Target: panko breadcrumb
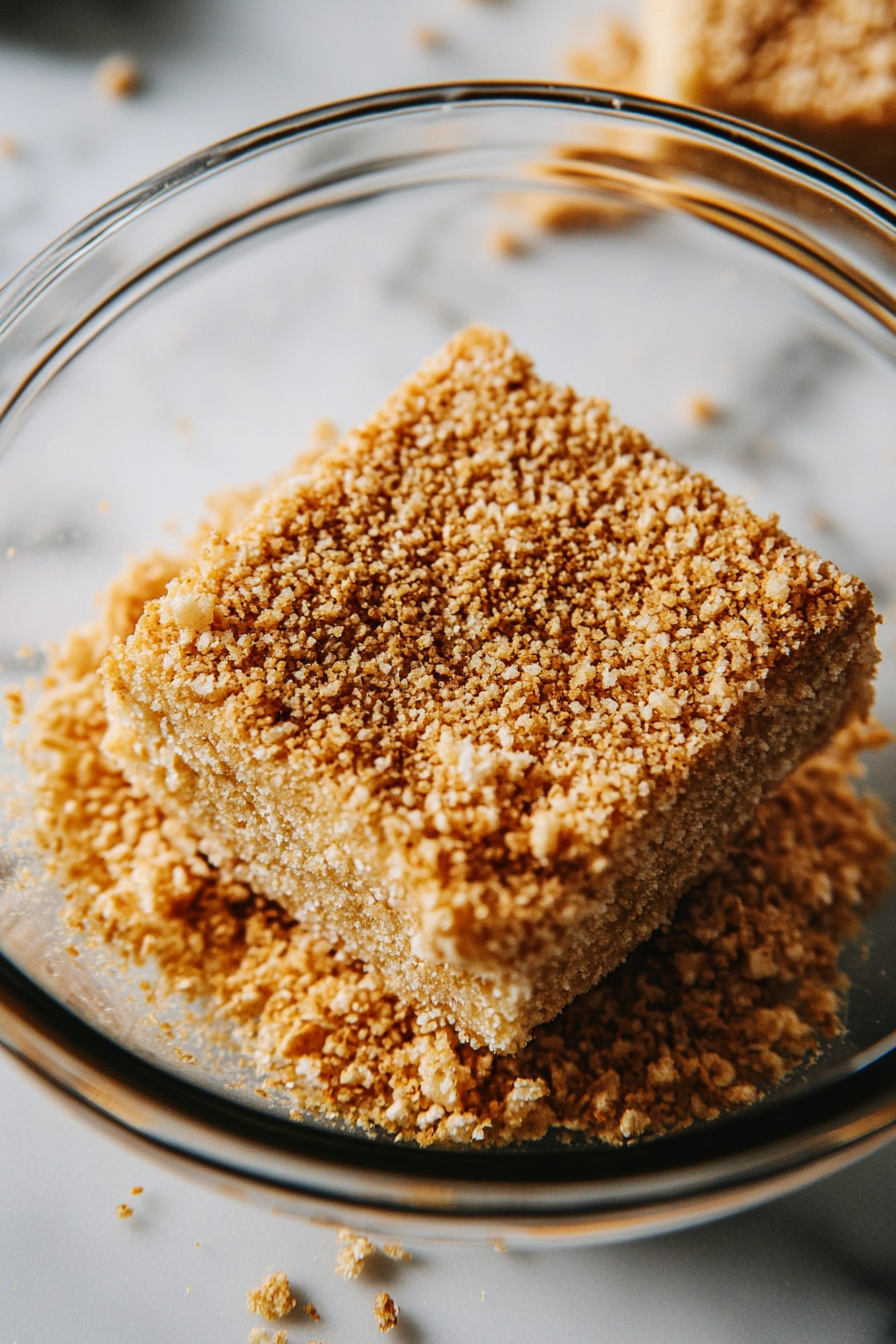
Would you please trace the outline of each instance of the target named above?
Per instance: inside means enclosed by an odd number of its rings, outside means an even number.
[[[401,1243],[395,1242],[390,1242],[382,1245],[381,1249],[384,1256],[392,1260],[406,1263],[412,1261],[412,1255]]]
[[[683,890],[715,867],[762,797],[841,724],[870,705],[876,619],[868,590],[698,474],[689,472],[611,415],[607,403],[542,380],[501,331],[471,326],[420,367],[369,420],[307,469],[282,481],[226,536],[215,537],[143,614],[127,644],[114,644],[102,667],[109,724],[103,750],[172,821],[198,837],[203,854],[289,909],[311,933],[341,945],[426,1018],[473,1044],[510,1052],[670,918]]]
[[[296,1307],[296,1299],[292,1293],[287,1274],[281,1270],[267,1274],[259,1287],[250,1290],[247,1294],[247,1309],[269,1321],[283,1318]]]
[[[378,1330],[383,1333],[390,1331],[398,1324],[399,1309],[388,1292],[384,1291],[377,1295],[374,1304],[374,1314]]]
[[[795,772],[774,797],[765,801],[718,871],[685,895],[670,923],[602,982],[536,1033],[526,1049],[511,1058],[463,1045],[452,1030],[418,1016],[360,963],[297,924],[284,910],[206,859],[194,834],[169,819],[123,778],[100,749],[107,722],[97,668],[113,638],[129,635],[147,599],[159,596],[183,560],[155,554],[130,564],[108,589],[97,621],[71,634],[54,658],[42,698],[30,714],[26,752],[33,785],[36,836],[67,899],[67,921],[82,937],[147,967],[145,987],[157,1004],[184,992],[209,1005],[209,1020],[231,1022],[236,1044],[249,1055],[268,1088],[291,1101],[293,1115],[335,1119],[415,1143],[505,1144],[538,1139],[550,1129],[617,1144],[634,1141],[630,1111],[649,1118],[651,1136],[750,1105],[841,1029],[842,980],[836,967],[839,952],[886,890],[893,846],[875,801],[855,795],[858,751],[888,741],[879,728],[853,727]],[[212,523],[230,525],[255,497],[251,491],[215,500]]]
[[[120,1203],[115,1210],[117,1217],[124,1220],[133,1217],[134,1209],[125,1203]]]
[[[376,1248],[372,1242],[362,1235],[343,1227],[338,1234],[340,1248],[337,1254],[335,1266],[335,1273],[346,1280],[358,1277],[362,1271],[367,1260],[375,1254]]]

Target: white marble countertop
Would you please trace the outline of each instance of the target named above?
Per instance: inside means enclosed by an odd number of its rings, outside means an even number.
[[[893,1339],[896,1322],[895,1148],[801,1194],[709,1228],[622,1247],[521,1255],[433,1246],[421,1248],[412,1262],[344,1284],[333,1275],[333,1232],[276,1218],[174,1174],[90,1128],[0,1056],[0,1344],[90,1340],[94,1344],[197,1344],[244,1340],[257,1319],[246,1315],[244,1294],[271,1268],[284,1269],[322,1313],[319,1327],[289,1318],[289,1341],[376,1339],[372,1308],[374,1292],[387,1285],[404,1312],[395,1344],[555,1340],[742,1344],[861,1344]],[[173,0],[33,0],[14,21],[11,4],[0,4],[0,133],[17,147],[0,160],[0,278],[4,279],[80,216],[141,178],[210,141],[301,107],[386,87],[445,79],[555,76],[564,43],[601,8],[602,0],[257,0],[198,0],[178,7]],[[91,77],[97,58],[121,47],[135,54],[147,78],[146,92],[131,101],[103,101]],[[414,41],[413,29],[423,23],[443,31],[446,44],[430,51]],[[126,1222],[114,1215],[122,1200],[136,1209]]]

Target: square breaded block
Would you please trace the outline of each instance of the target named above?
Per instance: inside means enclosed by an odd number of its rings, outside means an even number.
[[[226,538],[217,536],[144,613],[128,642],[114,646],[102,668],[110,727],[103,747],[130,779],[199,836],[211,861],[232,864],[253,889],[280,900],[306,927],[364,959],[388,987],[426,1016],[452,1022],[464,1039],[509,1052],[669,918],[683,889],[712,869],[765,793],[871,700],[875,619],[869,592],[701,476],[691,473],[613,417],[607,404],[541,380],[503,333],[474,326],[454,339],[309,472],[278,484]]]
[[[765,126],[814,145],[888,183],[896,183],[896,12],[889,0],[711,0],[644,0],[641,65],[636,82],[651,95],[703,105]]]

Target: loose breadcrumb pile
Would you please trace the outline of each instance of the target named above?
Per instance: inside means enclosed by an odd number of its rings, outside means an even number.
[[[398,1324],[399,1310],[392,1297],[384,1291],[377,1295],[374,1304],[374,1314],[378,1329],[382,1334],[391,1330]]]
[[[840,1030],[842,983],[837,970],[838,952],[886,887],[892,844],[873,801],[855,796],[856,751],[885,741],[882,730],[854,727],[798,770],[760,810],[723,867],[684,897],[672,922],[594,989],[574,1002],[514,1057],[501,1057],[461,1044],[451,1029],[422,1023],[362,965],[301,929],[282,909],[208,864],[186,828],[166,818],[114,770],[99,750],[106,723],[96,669],[113,635],[129,633],[147,597],[160,594],[180,562],[156,555],[130,568],[110,587],[102,614],[90,629],[72,635],[57,656],[42,701],[35,709],[27,750],[35,789],[37,835],[67,896],[69,925],[140,962],[153,963],[152,990],[158,1001],[168,990],[206,997],[272,1088],[293,1099],[293,1113],[337,1118],[419,1142],[505,1143],[541,1137],[553,1126],[617,1143],[671,1130],[750,1104],[818,1049],[819,1040]],[[357,1266],[356,1234],[349,1233],[341,1254]]]
[[[296,1299],[291,1290],[287,1274],[281,1270],[267,1275],[259,1287],[250,1290],[247,1295],[247,1309],[269,1321],[280,1319],[288,1315],[296,1307]]]

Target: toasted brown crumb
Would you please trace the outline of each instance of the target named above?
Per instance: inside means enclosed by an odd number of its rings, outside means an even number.
[[[720,410],[717,403],[706,394],[693,394],[687,399],[685,409],[689,418],[699,423],[710,423],[720,418]]]
[[[375,1254],[376,1247],[366,1237],[343,1227],[338,1234],[338,1240],[341,1246],[336,1258],[335,1273],[345,1279],[353,1279],[362,1272],[366,1260]]]
[[[156,554],[131,566],[109,587],[98,622],[69,636],[51,666],[48,690],[34,711],[27,750],[35,794],[37,836],[68,899],[70,926],[140,962],[153,957],[154,975],[143,984],[160,1004],[170,991],[208,996],[212,1010],[228,1021],[269,1087],[290,1086],[297,1118],[306,1112],[392,1133],[408,1141],[499,1144],[537,1138],[552,1127],[615,1143],[636,1141],[634,1111],[657,1134],[751,1105],[842,1028],[838,954],[886,889],[892,844],[875,800],[858,798],[849,777],[858,771],[857,752],[889,740],[881,729],[855,726],[799,769],[759,811],[718,872],[685,895],[672,922],[594,989],[574,1002],[514,1057],[462,1045],[451,1029],[421,1021],[360,966],[304,931],[284,911],[205,859],[194,836],[163,817],[113,769],[99,748],[106,725],[96,669],[114,635],[128,636],[146,600],[161,593],[183,561]],[[342,1245],[351,1274],[359,1272],[353,1249]],[[343,1238],[369,1247],[367,1239],[345,1231]]]
[[[10,727],[16,727],[21,721],[25,712],[25,703],[23,693],[20,687],[10,687],[4,691],[4,701],[9,719]]]
[[[122,1203],[117,1206],[115,1211],[118,1218],[123,1220],[132,1217],[134,1212],[133,1208],[124,1203]]]
[[[388,1293],[384,1291],[377,1295],[374,1304],[374,1314],[379,1331],[384,1333],[394,1328],[398,1322],[399,1310],[394,1301]]]
[[[321,1318],[314,1305],[309,1302],[303,1304],[302,1309],[307,1316],[315,1322],[319,1322]]]
[[[144,1186],[139,1185],[132,1187],[131,1192],[131,1196],[138,1196],[144,1194]]]
[[[395,1261],[404,1262],[410,1262],[412,1259],[412,1255],[401,1243],[395,1242],[390,1242],[382,1245],[381,1249],[383,1254],[388,1258]]]
[[[105,96],[116,99],[131,98],[143,88],[143,76],[136,62],[129,56],[116,53],[106,58],[95,68],[94,80],[97,88]]]
[[[249,1291],[247,1295],[247,1308],[250,1312],[260,1315],[269,1321],[282,1318],[289,1314],[296,1307],[296,1300],[291,1291],[287,1274],[281,1271],[269,1273],[258,1287]]]

